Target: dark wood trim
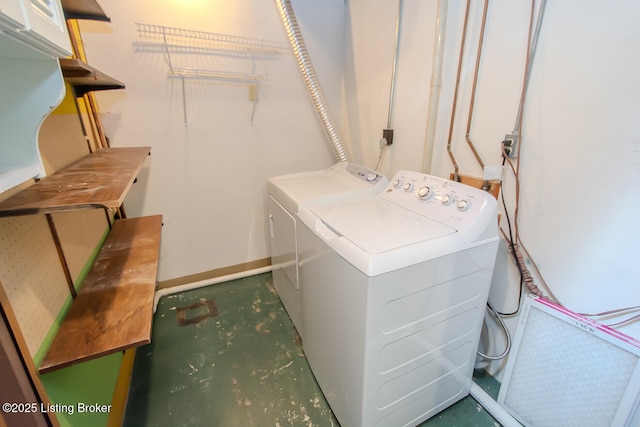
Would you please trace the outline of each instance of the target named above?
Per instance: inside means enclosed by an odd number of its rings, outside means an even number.
[[[60,262],[62,268],[66,279],[68,288],[73,299],[75,299],[77,295],[68,265],[61,243],[56,227],[51,214],[47,213],[46,217],[50,232],[53,239],[54,243]]]
[[[8,297],[4,290],[2,283],[0,283],[0,312],[2,320],[6,325],[21,365],[22,371],[34,395],[25,398],[25,402],[35,402],[39,404],[51,405],[51,402],[41,381],[31,355],[12,308]],[[52,427],[61,427],[54,413],[47,413],[41,414],[45,423],[35,425],[44,425]],[[33,425],[33,422],[29,423],[21,423],[15,425]],[[15,401],[20,401],[19,396],[15,396]],[[22,372],[16,371],[19,376]],[[6,416],[4,421],[7,421]],[[3,381],[3,388],[5,386]]]

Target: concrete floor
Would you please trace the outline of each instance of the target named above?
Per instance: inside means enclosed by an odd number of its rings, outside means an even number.
[[[198,426],[218,427],[309,426],[339,426],[313,377],[294,327],[272,286],[270,273],[259,275],[168,296],[161,299],[155,316],[151,343],[137,350],[124,424],[129,427]],[[428,427],[445,426],[491,427],[500,425],[472,398],[468,397],[420,425]],[[491,395],[497,396],[499,383],[482,372],[477,372],[475,380]]]

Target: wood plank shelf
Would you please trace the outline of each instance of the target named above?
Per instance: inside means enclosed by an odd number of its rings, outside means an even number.
[[[114,209],[119,207],[141,168],[145,159],[150,153],[150,147],[133,147],[131,148],[109,148],[99,150],[83,158],[54,174],[46,177],[33,185],[0,203],[0,217],[48,213],[62,211],[101,208],[109,208]]]
[[[61,2],[64,13],[66,19],[82,19],[102,21],[110,22],[110,18],[105,13],[101,6],[97,2],[96,0],[62,0]]]
[[[45,373],[110,354],[149,343],[151,339],[151,328],[162,222],[162,215],[124,219],[116,221],[97,257],[90,272],[66,316],[39,369],[40,373]]]
[[[118,80],[103,73],[80,60],[71,58],[60,58],[60,65],[65,81],[73,86],[76,96],[80,97],[88,92],[93,91],[121,89],[125,88],[125,84]]]

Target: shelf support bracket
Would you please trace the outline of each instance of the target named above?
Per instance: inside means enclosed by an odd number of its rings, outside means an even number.
[[[67,283],[70,293],[73,299],[75,299],[77,295],[73,282],[65,255],[61,245],[61,242],[52,217],[50,213],[45,214],[47,221],[54,242]]]
[[[187,113],[186,94],[185,77],[181,75],[182,91],[183,111],[184,126],[188,128],[188,117]]]
[[[249,100],[252,104],[251,106],[250,123],[253,127],[254,123],[254,117],[256,104],[258,97],[258,82],[254,83],[248,84]]]

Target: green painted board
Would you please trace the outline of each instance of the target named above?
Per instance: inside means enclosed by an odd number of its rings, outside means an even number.
[[[56,413],[62,427],[106,427],[110,411],[114,392],[122,358],[122,353],[117,353],[108,356],[72,366],[40,376],[52,404],[51,411]]]

